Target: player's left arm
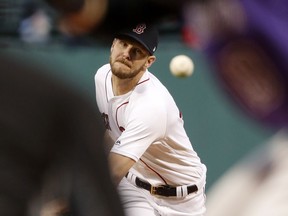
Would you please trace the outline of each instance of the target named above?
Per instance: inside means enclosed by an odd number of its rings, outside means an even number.
[[[129,169],[133,166],[135,162],[134,160],[130,158],[116,153],[110,152],[109,155],[108,162],[109,160],[110,170],[113,182],[116,184],[114,185],[118,185],[124,176],[128,173]]]

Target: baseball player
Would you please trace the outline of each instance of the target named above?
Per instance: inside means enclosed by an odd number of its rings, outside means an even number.
[[[205,213],[205,196],[206,168],[193,148],[184,128],[183,117],[168,90],[148,69],[156,60],[155,53],[158,43],[158,33],[155,27],[147,23],[142,23],[116,34],[111,47],[110,63],[104,65],[97,70],[95,77],[96,96],[97,104],[102,115],[109,138],[113,141],[109,156],[109,160],[112,177],[119,190],[126,215],[130,216],[171,215],[175,216],[180,215],[199,216]]]

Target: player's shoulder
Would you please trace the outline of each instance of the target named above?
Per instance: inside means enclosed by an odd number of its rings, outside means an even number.
[[[95,81],[97,81],[105,79],[105,78],[110,71],[111,69],[110,64],[105,64],[99,68],[98,69],[96,72],[94,77]]]
[[[98,78],[105,76],[110,72],[111,68],[109,63],[103,65],[99,68],[98,69],[95,74],[95,79]]]
[[[171,95],[168,89],[167,88],[154,74],[150,73],[149,72],[149,77],[151,81],[149,85],[150,85],[149,90],[150,88],[150,96],[153,95],[153,97],[157,100],[169,100],[171,99]]]
[[[170,99],[170,95],[165,86],[159,81],[157,77],[155,77],[152,73],[148,72],[144,74],[144,75],[139,82],[132,95],[131,94],[131,98],[133,98],[133,101],[140,101],[138,102],[142,104],[142,106],[154,106],[154,104],[166,104],[168,99]]]

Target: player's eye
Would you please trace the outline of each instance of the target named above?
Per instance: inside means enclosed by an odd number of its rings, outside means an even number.
[[[123,40],[121,40],[119,39],[117,44],[119,48],[124,48],[128,46],[127,42],[126,42]]]
[[[142,50],[138,48],[134,48],[132,51],[134,55],[142,55],[143,54]]]
[[[120,41],[120,43],[119,43],[121,47],[125,48],[126,47],[128,46],[128,43],[124,41]]]
[[[140,55],[144,54],[143,53],[141,49],[137,48],[135,52]]]

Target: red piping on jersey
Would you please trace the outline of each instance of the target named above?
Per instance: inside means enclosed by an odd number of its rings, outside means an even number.
[[[161,178],[166,185],[168,185],[164,178],[157,172],[148,165],[147,166],[147,162],[146,164],[142,159],[140,159],[147,167]]]
[[[136,84],[138,85],[143,83],[149,80],[150,80],[150,78],[146,78],[148,79],[142,81]]]
[[[105,80],[105,86],[106,98],[108,104],[108,95],[107,84],[107,80],[109,72],[111,72],[111,70],[110,68],[106,75]]]
[[[118,113],[118,109],[124,105],[128,104],[130,102],[128,101],[123,103],[118,107],[117,106],[116,113],[116,121],[117,125],[121,132],[122,132],[124,131],[120,129],[120,125],[118,123],[118,117],[117,119]]]

